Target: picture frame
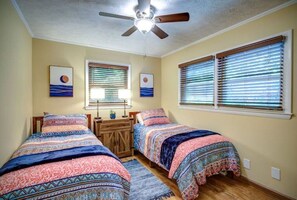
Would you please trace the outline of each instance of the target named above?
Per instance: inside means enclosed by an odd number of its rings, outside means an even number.
[[[153,74],[143,73],[141,73],[140,76],[140,97],[154,97],[154,78]]]
[[[50,76],[50,88],[49,93],[50,97],[73,97],[73,68],[71,67],[59,66],[55,65],[51,65],[49,66]]]

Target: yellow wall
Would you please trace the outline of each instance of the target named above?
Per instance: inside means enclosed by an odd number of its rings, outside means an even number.
[[[132,109],[128,109],[127,112],[134,110],[141,110],[159,107],[161,106],[161,79],[161,59],[159,58],[148,57],[99,49],[60,43],[37,39],[33,39],[33,115],[42,115],[44,111],[61,114],[72,113],[91,113],[94,118],[96,114],[96,110],[84,110],[85,90],[85,59],[105,62],[129,64],[131,65]],[[74,97],[49,97],[49,65],[73,66],[74,71]],[[139,91],[139,73],[150,73],[154,74],[154,92],[155,94],[153,98],[140,98]],[[104,118],[108,118],[110,109],[105,110],[100,110],[100,115]],[[115,109],[118,117],[123,116],[123,109]]]
[[[297,46],[297,3],[291,6],[259,19],[189,47],[173,54],[167,56],[162,59],[162,76],[161,81],[162,89],[161,91],[162,95],[161,104],[168,113],[172,120],[195,127],[217,131],[230,138],[235,145],[239,152],[241,159],[246,158],[251,159],[251,170],[242,169],[242,174],[252,180],[274,190],[291,197],[297,198],[297,118],[293,117],[291,120],[287,120],[267,118],[218,113],[178,109],[178,64],[216,52],[228,49],[238,45],[247,43],[267,37],[271,35],[293,29],[293,97],[292,101],[293,109],[293,113],[297,113]],[[277,167],[281,169],[281,181],[276,180],[271,177],[271,166]]]
[[[160,59],[98,49],[36,39],[32,40],[12,6],[9,0],[0,2],[0,27],[2,27],[0,37],[0,89],[1,114],[0,123],[1,127],[0,136],[0,166],[4,163],[29,133],[32,113],[32,100],[33,102],[33,115],[40,115],[45,111],[56,113],[90,113],[95,116],[96,111],[84,110],[85,88],[84,82],[85,64],[86,59],[117,63],[130,64],[132,68],[132,110],[141,110],[163,106],[167,111],[171,119],[178,122],[199,128],[209,129],[217,131],[230,138],[237,148],[242,159],[247,158],[251,160],[251,170],[242,169],[243,175],[256,182],[290,197],[297,198],[297,192],[296,188],[297,182],[297,120],[295,116],[290,120],[286,120],[208,112],[179,109],[177,105],[178,71],[177,65],[183,62],[260,39],[281,32],[293,29],[293,41],[297,34],[297,4],[294,5],[239,27]],[[74,98],[59,98],[49,97],[49,65],[73,66],[74,70]],[[139,76],[141,72],[154,74],[155,86],[155,98],[139,98]],[[297,91],[296,87],[297,71],[297,42],[293,42],[293,112],[297,112]],[[281,181],[272,179],[270,173],[271,166],[281,168]],[[109,110],[104,110],[101,115],[107,119]],[[122,115],[122,109],[117,109],[117,115]],[[32,80],[33,82],[33,100],[32,97]]]
[[[0,0],[0,25],[1,29],[0,34],[0,128],[0,167],[8,160],[11,155],[20,144],[26,138],[30,131],[31,118],[32,114],[32,39],[9,0]]]

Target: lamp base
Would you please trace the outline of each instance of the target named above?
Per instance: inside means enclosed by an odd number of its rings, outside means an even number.
[[[101,119],[101,117],[96,117],[93,119]]]
[[[125,118],[129,117],[126,115],[121,116],[124,118]]]

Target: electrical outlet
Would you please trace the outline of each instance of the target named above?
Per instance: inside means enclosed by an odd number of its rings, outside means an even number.
[[[281,176],[280,173],[280,169],[279,168],[271,167],[271,176],[275,179],[280,180]]]
[[[245,158],[243,161],[243,164],[244,168],[249,169],[251,168],[250,162],[251,161]]]

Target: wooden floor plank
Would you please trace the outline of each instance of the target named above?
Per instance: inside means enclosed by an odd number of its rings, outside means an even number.
[[[206,184],[199,187],[199,195],[198,200],[290,200],[275,193],[262,188],[248,181],[241,178],[232,178],[225,176],[221,175],[217,175],[208,178]],[[157,166],[153,164],[153,168],[149,166],[148,160],[142,155],[138,153],[133,156],[121,159],[124,162],[132,159],[136,159],[149,170],[157,177],[163,182],[177,195],[169,200],[177,199],[181,199],[181,195],[176,184],[173,180],[167,178],[167,174],[164,170]]]

